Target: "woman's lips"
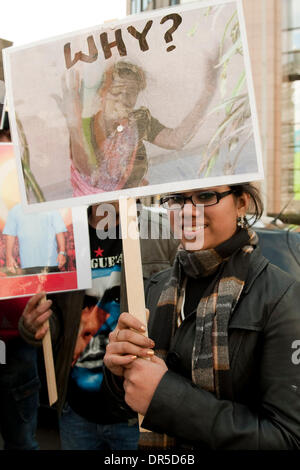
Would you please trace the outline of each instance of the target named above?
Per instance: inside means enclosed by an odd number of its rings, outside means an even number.
[[[208,227],[208,224],[194,225],[185,225],[187,224],[183,225],[182,229],[184,233],[187,232],[196,232],[202,230],[203,230]]]
[[[185,238],[188,238],[193,239],[202,235],[204,231],[208,226],[208,224],[204,224],[200,225],[194,225],[188,226],[190,225],[185,225],[182,227],[182,231]]]
[[[194,226],[184,226],[183,229],[185,231],[197,231],[205,228],[209,225],[205,224],[204,225]]]

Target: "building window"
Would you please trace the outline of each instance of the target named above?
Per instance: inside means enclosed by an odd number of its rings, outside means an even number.
[[[156,8],[155,4],[155,0],[142,0],[142,11],[151,10]]]
[[[136,14],[140,12],[141,11],[140,6],[140,0],[131,0],[131,11],[130,9],[131,14]]]
[[[149,10],[152,10],[156,8],[156,0],[131,0],[131,13],[136,14],[134,13],[138,13]]]
[[[152,10],[157,8],[161,8],[176,5],[182,3],[180,0],[131,0],[131,13],[134,14],[139,13],[143,11]]]
[[[282,91],[282,156],[283,168],[288,170],[288,193],[290,197],[296,201],[300,201],[300,5],[299,0],[282,0],[282,15],[283,21],[282,40],[282,66],[283,70]]]

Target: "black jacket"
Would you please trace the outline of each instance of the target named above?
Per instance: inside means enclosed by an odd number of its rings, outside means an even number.
[[[299,283],[278,268],[268,262],[256,248],[252,256],[249,273],[242,296],[231,316],[229,327],[229,348],[233,395],[230,399],[218,399],[211,393],[199,388],[191,382],[191,353],[194,340],[195,324],[195,313],[188,316],[175,334],[167,359],[168,370],[159,383],[142,424],[143,427],[159,433],[165,433],[193,446],[214,449],[300,449],[300,365],[295,352],[295,341],[300,339]],[[152,324],[155,322],[156,306],[161,292],[170,275],[170,269],[157,274],[150,280],[146,294],[146,303],[150,311],[149,336],[156,340],[151,335]]]

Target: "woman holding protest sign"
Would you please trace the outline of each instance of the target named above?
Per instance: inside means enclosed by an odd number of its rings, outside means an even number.
[[[245,217],[250,201],[254,206],[254,220],[262,214],[262,204],[257,190],[249,183],[230,186],[223,186],[164,197],[161,202],[169,211],[173,226],[182,219],[175,214],[180,213],[190,219],[187,225],[182,225],[181,247],[178,252],[173,267],[151,278],[146,291],[146,304],[149,309],[149,338],[144,337],[145,325],[128,313],[121,314],[116,328],[111,334],[105,357],[105,365],[112,373],[106,372],[107,382],[120,400],[124,397],[127,405],[144,416],[142,427],[161,434],[165,433],[175,440],[175,447],[222,449],[295,449],[300,447],[300,402],[299,397],[300,371],[292,359],[292,345],[295,339],[300,337],[300,319],[298,305],[299,284],[288,275],[269,263],[260,253],[257,234],[247,225]],[[204,208],[203,223],[196,222],[197,218]]]

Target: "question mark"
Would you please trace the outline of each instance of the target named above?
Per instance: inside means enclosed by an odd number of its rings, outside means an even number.
[[[165,33],[164,38],[167,43],[173,41],[172,34],[178,27],[181,23],[182,21],[182,17],[178,14],[169,14],[162,18],[162,19],[159,24],[162,24],[169,20],[173,20],[173,26]],[[167,52],[174,50],[176,46],[172,45],[167,48]]]

